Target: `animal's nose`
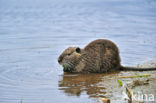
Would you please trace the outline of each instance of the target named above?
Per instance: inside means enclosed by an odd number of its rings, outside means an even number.
[[[58,60],[59,64],[61,61],[61,59],[59,57]]]

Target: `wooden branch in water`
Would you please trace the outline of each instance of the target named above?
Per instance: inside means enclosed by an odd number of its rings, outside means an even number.
[[[130,99],[128,103],[132,103],[133,99],[134,100],[138,103],[144,103],[136,99],[133,93],[130,88],[129,89],[127,85],[126,88],[126,90],[128,94],[128,96]]]
[[[131,78],[144,77],[152,76],[149,74],[143,74],[145,75],[141,75],[129,76],[121,76],[117,78]]]

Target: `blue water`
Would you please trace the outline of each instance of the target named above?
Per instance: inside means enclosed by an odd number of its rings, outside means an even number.
[[[59,102],[63,103],[66,101],[67,103],[71,102],[78,103],[96,102],[94,100],[90,99],[84,91],[81,96],[69,96],[61,90],[58,85],[60,80],[62,80],[63,71],[61,66],[57,63],[57,59],[63,50],[69,46],[78,46],[82,48],[89,43],[89,42],[98,38],[103,38],[111,40],[117,44],[120,50],[120,53],[123,65],[132,66],[143,63],[150,60],[156,59],[156,0],[83,0],[76,0],[78,1],[70,0],[0,0],[0,103],[20,103],[21,101],[24,103],[54,103]]]

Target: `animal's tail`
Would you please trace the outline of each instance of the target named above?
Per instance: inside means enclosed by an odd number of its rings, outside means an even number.
[[[156,70],[156,67],[147,68],[135,67],[128,67],[122,66],[121,65],[120,70],[127,71],[149,71]]]

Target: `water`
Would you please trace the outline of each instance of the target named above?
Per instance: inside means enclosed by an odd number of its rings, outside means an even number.
[[[66,102],[82,103],[99,102],[97,98],[100,97],[106,97],[111,98],[112,101],[121,100],[121,93],[122,89],[117,86],[116,79],[117,76],[131,73],[135,75],[135,72],[123,72],[106,75],[107,74],[93,74],[83,75],[75,74],[71,75],[63,73],[62,68],[57,62],[57,59],[63,50],[69,46],[78,46],[82,48],[89,43],[89,42],[98,38],[103,38],[110,39],[118,45],[123,65],[130,66],[136,66],[137,64],[141,64],[150,60],[156,60],[156,0],[81,0],[76,1],[70,0],[22,0],[21,1],[15,0],[0,0],[0,102],[3,103],[44,103],[57,102],[62,103]],[[142,72],[145,73],[156,73],[154,72]],[[152,86],[156,88],[156,85]]]

